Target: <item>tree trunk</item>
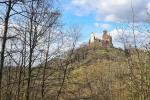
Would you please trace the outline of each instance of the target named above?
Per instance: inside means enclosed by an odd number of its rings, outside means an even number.
[[[2,41],[1,53],[0,66],[0,100],[2,99],[2,88],[1,90],[2,86],[2,76],[4,64],[4,58],[5,60],[4,54],[5,56],[5,50],[7,38],[8,26],[10,16],[11,8],[12,1],[10,0],[8,2],[7,8],[8,6],[7,10],[4,22],[4,31]]]

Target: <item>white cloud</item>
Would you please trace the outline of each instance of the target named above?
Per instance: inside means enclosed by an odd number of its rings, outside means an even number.
[[[69,5],[75,13],[77,10],[79,14],[79,12],[83,15],[87,15],[93,13],[93,12],[96,13],[96,16],[95,16],[97,20],[114,21],[119,21],[117,22],[124,21],[132,21],[132,15],[131,0],[99,0],[71,0],[71,3]],[[134,10],[135,17],[135,21],[140,22],[144,22],[148,20],[150,20],[149,19],[146,13],[146,9],[149,9],[150,11],[150,1],[148,0],[132,0],[132,6]]]
[[[107,29],[110,28],[110,24],[104,23],[106,24],[98,23],[97,22],[93,24],[95,25],[95,26],[99,28],[99,27],[103,29]]]
[[[115,15],[111,14],[112,15],[107,15],[104,20],[107,21],[112,21],[119,20]]]
[[[146,7],[149,13],[150,13],[150,2],[149,2]]]
[[[77,5],[84,5],[86,2],[86,0],[73,0],[72,3],[72,4]]]
[[[115,45],[116,46],[118,46],[118,44],[121,45],[123,45],[123,42],[127,42],[133,45],[134,46],[135,45],[135,41],[136,41],[136,45],[140,47],[143,46],[149,42],[150,37],[149,36],[150,34],[147,32],[141,32],[137,30],[134,31],[134,35],[132,31],[133,30],[127,30],[119,29],[115,29],[111,31],[110,34],[112,36],[113,42]],[[134,41],[134,37],[135,35],[135,39]]]

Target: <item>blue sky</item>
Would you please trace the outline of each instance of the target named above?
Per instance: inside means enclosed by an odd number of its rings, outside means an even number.
[[[73,25],[77,25],[81,26],[82,32],[81,41],[83,42],[87,42],[89,38],[91,32],[95,32],[97,36],[101,37],[100,36],[103,30],[108,30],[114,38],[120,33],[114,33],[117,29],[120,30],[120,27],[124,27],[124,28],[127,32],[129,29],[127,28],[128,24],[132,23],[133,18],[133,14],[134,12],[135,19],[135,23],[138,24],[144,24],[149,21],[149,16],[147,15],[147,11],[148,13],[150,9],[150,0],[62,0],[61,2],[61,6],[63,14],[62,16],[62,20],[66,28],[67,27]],[[132,8],[133,6],[133,10]]]

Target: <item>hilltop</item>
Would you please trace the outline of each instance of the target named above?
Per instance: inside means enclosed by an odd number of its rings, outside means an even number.
[[[31,87],[30,91],[32,96],[33,96],[37,99],[35,100],[40,100],[41,90],[42,85],[45,90],[44,93],[44,100],[56,100],[59,96],[59,100],[114,100],[119,99],[124,100],[128,100],[131,95],[130,86],[129,84],[131,76],[130,71],[130,67],[134,68],[134,77],[137,77],[131,81],[135,82],[140,83],[140,79],[139,74],[138,74],[141,68],[139,65],[142,62],[139,62],[136,54],[136,50],[132,50],[132,53],[130,57],[126,55],[124,50],[117,48],[101,48],[103,47],[96,48],[92,48],[88,46],[85,45],[75,49],[74,51],[68,51],[66,56],[59,58],[58,57],[54,58],[47,62],[47,66],[45,67],[44,68],[45,64],[38,65],[37,67],[32,68]],[[14,82],[14,80],[16,80],[14,75],[20,70],[16,68],[11,71],[10,76],[10,81]],[[24,77],[22,84],[19,84],[22,86],[21,93],[24,94],[25,88],[27,84],[27,76],[24,76]],[[17,84],[17,80],[16,83],[9,84],[10,88],[12,84],[12,91],[16,91]],[[132,84],[134,88],[132,89],[135,91],[132,95],[138,93],[137,89],[136,89],[139,85]],[[146,56],[147,52],[141,51],[139,51],[140,55],[144,55],[139,59],[141,59]],[[22,75],[27,75],[27,71],[28,70],[24,69]],[[43,74],[44,76],[44,86],[43,83]],[[11,97],[16,98],[13,96],[13,92]],[[128,61],[132,59],[132,62]],[[135,98],[139,98],[137,97],[135,96]]]
[[[53,80],[54,84],[52,86],[54,90],[47,94],[53,94],[54,98],[57,97],[55,93],[60,92],[61,92],[59,96],[60,96],[61,100],[114,100],[118,99],[125,100],[129,100],[130,96],[134,96],[134,99],[135,98],[139,98],[139,96],[135,96],[141,89],[137,89],[138,86],[139,88],[138,82],[140,85],[141,81],[141,77],[139,77],[139,73],[141,73],[141,67],[146,68],[147,68],[148,63],[142,66],[139,65],[144,61],[139,60],[146,56],[147,52],[145,52],[141,50],[139,50],[140,56],[138,59],[137,52],[134,48],[130,52],[130,56],[125,54],[127,53],[124,50],[116,48],[89,48],[89,46],[82,46],[74,51],[72,55],[70,55],[70,52],[67,54],[71,56],[64,59],[63,60],[59,59],[58,70],[57,74],[53,74],[56,79],[56,76],[60,78],[59,82],[58,83]],[[61,84],[61,78],[64,78],[63,85]],[[59,85],[60,84],[62,85],[61,90],[62,91],[58,91],[60,90]],[[133,68],[135,71],[130,74],[130,71],[134,71],[130,68]],[[130,80],[132,76],[136,79],[134,79]],[[128,83],[133,82],[133,85]],[[132,86],[132,92],[130,86]],[[143,90],[143,92],[148,90],[146,89],[147,90]],[[145,82],[144,79],[143,82]],[[142,86],[145,87],[145,85]]]
[[[79,48],[78,48],[74,51],[70,57],[66,57],[65,59],[54,59],[48,62],[49,64],[47,68],[46,74],[47,78],[52,81],[48,81],[47,79],[46,84],[47,84],[51,87],[50,91],[47,91],[47,93],[48,97],[52,98],[53,96],[53,100],[57,96],[57,92],[60,92],[59,89],[60,89],[60,85],[65,75],[63,86],[62,86],[60,96],[62,100],[78,100],[82,99],[97,100],[110,100],[110,94],[115,96],[116,99],[117,95],[118,94],[114,94],[116,90],[117,89],[122,88],[124,87],[117,87],[118,81],[117,75],[119,74],[123,74],[124,73],[119,73],[126,70],[123,65],[125,65],[125,55],[123,50],[122,49],[114,48],[108,48],[110,49],[102,48],[90,48],[87,46],[83,46]],[[35,69],[37,70],[42,69],[40,66],[39,69]],[[51,74],[49,76],[49,73],[53,73]],[[67,54],[70,55],[70,52]],[[36,70],[35,73],[37,73]]]

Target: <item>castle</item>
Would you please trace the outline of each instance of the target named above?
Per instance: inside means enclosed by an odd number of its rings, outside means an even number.
[[[103,31],[102,39],[99,39],[95,37],[95,33],[91,33],[91,36],[89,40],[89,46],[92,47],[96,47],[109,48],[113,47],[112,41],[112,37],[110,36],[106,30]]]

